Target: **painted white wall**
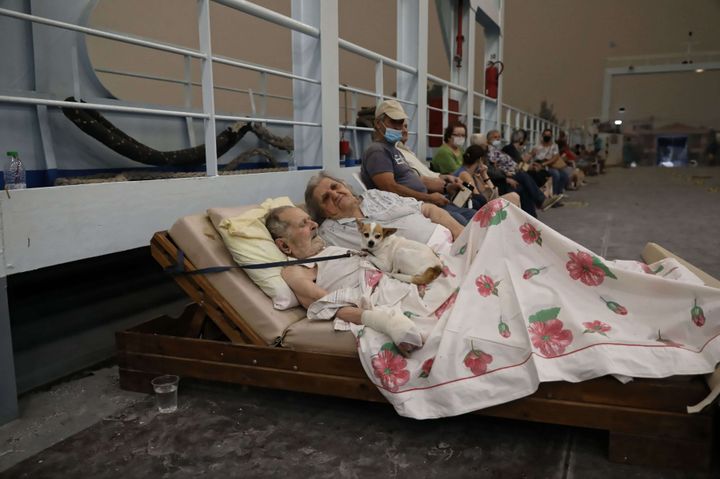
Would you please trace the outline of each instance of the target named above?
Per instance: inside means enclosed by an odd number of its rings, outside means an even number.
[[[63,263],[112,253],[148,245],[154,232],[167,229],[181,216],[204,211],[210,207],[233,206],[257,203],[269,197],[288,196],[295,202],[303,202],[304,188],[311,176],[318,172],[311,170],[227,176],[81,185],[12,191],[9,198],[3,191],[0,200],[0,226],[3,246],[0,252],[0,277]],[[352,182],[351,175],[356,168],[345,168],[339,173],[345,179]]]

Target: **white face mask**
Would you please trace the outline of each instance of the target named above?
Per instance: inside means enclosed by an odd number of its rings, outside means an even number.
[[[453,142],[455,146],[460,147],[464,145],[466,137],[453,137]]]
[[[491,145],[496,148],[500,148],[501,144],[501,140],[495,140],[491,142]]]

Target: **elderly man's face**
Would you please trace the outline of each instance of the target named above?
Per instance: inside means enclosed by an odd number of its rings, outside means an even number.
[[[324,215],[328,218],[335,219],[347,217],[352,217],[355,209],[358,203],[357,199],[347,187],[342,183],[329,178],[323,178],[318,184],[313,192],[313,196],[320,206]]]
[[[489,135],[488,142],[491,143],[494,141],[502,139],[501,138],[500,132],[496,131],[489,133]]]
[[[278,244],[283,252],[297,258],[301,259],[313,256],[322,251],[325,247],[325,242],[317,235],[318,224],[312,220],[306,212],[299,208],[289,208],[280,213],[280,219],[288,225],[284,235],[278,239]]]

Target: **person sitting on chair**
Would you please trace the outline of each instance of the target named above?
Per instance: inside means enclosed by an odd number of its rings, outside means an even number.
[[[413,198],[417,200],[434,204],[446,210],[461,224],[465,225],[474,214],[474,210],[458,207],[451,202],[445,195],[448,191],[448,182],[441,182],[436,179],[417,175],[408,165],[403,154],[395,147],[396,143],[402,139],[403,131],[406,127],[407,115],[398,101],[394,100],[385,100],[376,108],[375,121],[374,141],[363,153],[361,169],[361,179],[368,189],[377,189],[394,193],[401,196]]]

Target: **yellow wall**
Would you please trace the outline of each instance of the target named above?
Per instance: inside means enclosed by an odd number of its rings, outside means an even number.
[[[536,114],[543,98],[554,104],[558,117],[579,120],[599,116],[605,59],[610,56],[669,53],[684,51],[688,30],[693,30],[697,50],[720,50],[720,3],[716,0],[694,0],[681,3],[673,0],[605,0],[601,2],[586,0],[554,0],[532,1],[506,0],[504,98],[506,103]],[[697,125],[720,127],[720,115],[716,106],[720,96],[720,72],[707,72],[703,74],[671,74],[617,79],[614,83],[612,113],[620,106],[626,106],[625,119],[656,117],[660,123],[682,122]],[[126,0],[122,2],[103,0],[91,16],[92,25],[194,48],[198,48],[195,0]],[[211,4],[213,53],[288,70],[292,68],[290,31],[222,6]],[[342,38],[390,57],[395,57],[396,3],[390,0],[340,0],[339,32]],[[183,77],[183,61],[179,56],[88,37],[89,50],[95,66],[177,78]],[[183,86],[100,74],[101,79],[113,93],[122,99],[183,107]],[[374,89],[374,62],[340,50],[340,82],[370,90]],[[435,6],[431,0],[429,12],[428,70],[435,75],[449,79],[449,63],[445,53]],[[259,74],[216,64],[214,71],[216,84],[260,90]],[[250,113],[250,104],[246,94],[216,92],[217,111],[241,115]],[[483,74],[482,29],[476,26],[476,90],[482,90]],[[268,77],[268,92],[290,96],[291,81]],[[289,101],[269,100],[268,115],[287,116],[291,111]],[[290,0],[255,0],[257,4],[290,15]],[[395,88],[394,69],[385,67],[385,94],[391,94]],[[200,88],[194,88],[193,106],[200,107]],[[193,61],[193,79],[199,81],[199,61]],[[373,103],[372,98],[361,97],[359,103],[366,106]]]

